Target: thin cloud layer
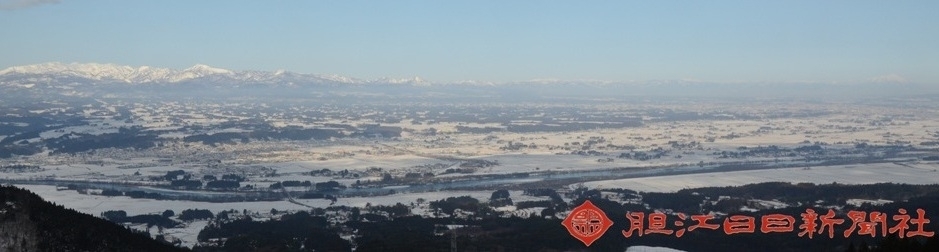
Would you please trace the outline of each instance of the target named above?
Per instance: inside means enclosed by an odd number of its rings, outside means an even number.
[[[0,0],[0,10],[12,10],[26,8],[46,4],[52,4],[59,3],[61,0]]]

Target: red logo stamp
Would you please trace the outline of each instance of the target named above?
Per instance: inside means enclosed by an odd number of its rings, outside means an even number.
[[[562,224],[573,237],[581,241],[588,247],[595,241],[601,237],[613,224],[603,211],[593,204],[588,199],[584,203],[574,209],[562,223]]]

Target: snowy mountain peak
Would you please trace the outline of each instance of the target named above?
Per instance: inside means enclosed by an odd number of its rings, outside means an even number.
[[[227,69],[215,68],[207,65],[201,64],[197,64],[193,66],[184,70],[184,72],[193,72],[209,74],[229,74],[233,72]]]
[[[86,63],[71,63],[52,62],[22,66],[15,66],[0,71],[0,75],[15,74],[54,75],[80,77],[95,80],[115,80],[127,82],[140,82],[142,78],[160,74],[165,75],[172,70],[166,69],[143,67],[137,68],[112,64]]]
[[[182,70],[146,66],[134,67],[111,64],[85,63],[69,63],[52,62],[30,65],[9,67],[0,71],[0,77],[15,78],[22,75],[37,75],[54,78],[65,77],[77,77],[95,81],[118,82],[133,84],[156,83],[175,83],[196,81],[206,83],[220,83],[237,85],[242,84],[283,84],[322,83],[357,84],[363,82],[353,78],[336,75],[297,74],[282,70],[272,72],[268,71],[234,71],[226,69],[218,68],[203,64],[197,64]]]
[[[197,64],[180,72],[173,76],[168,76],[169,82],[179,82],[198,78],[216,75],[229,75],[234,73],[228,69],[215,68],[207,65],[201,64]]]
[[[288,85],[324,83],[339,84],[388,84],[422,86],[432,85],[421,77],[401,78],[383,78],[372,80],[362,80],[339,75],[324,75],[295,73],[283,70],[269,71],[234,71],[226,69],[213,67],[205,64],[197,64],[182,70],[145,66],[133,67],[113,64],[48,62],[39,64],[12,67],[0,70],[0,77],[13,78],[24,75],[39,75],[47,78],[76,77],[94,81],[111,82],[119,82],[131,84],[196,82],[239,85],[244,84],[268,84],[273,85],[284,84]]]
[[[415,77],[409,78],[382,78],[369,82],[376,83],[398,84],[423,85],[428,85],[429,83],[420,77],[416,76]]]
[[[13,73],[30,74],[61,73],[85,73],[89,75],[99,75],[105,72],[119,72],[128,70],[128,67],[123,67],[112,64],[104,64],[90,63],[82,64],[74,63],[66,64],[59,62],[50,62],[31,65],[10,67],[1,71],[0,70],[0,75]]]

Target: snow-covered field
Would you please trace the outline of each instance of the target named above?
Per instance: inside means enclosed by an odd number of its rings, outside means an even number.
[[[629,252],[682,252],[682,250],[678,250],[664,247],[640,246],[630,246],[624,251]]]
[[[262,190],[279,181],[338,182],[350,187],[360,183],[400,192],[384,196],[339,198],[335,202],[323,199],[298,199],[291,201],[213,203],[191,201],[140,199],[83,194],[73,190],[58,190],[54,185],[19,185],[57,204],[96,216],[107,210],[125,210],[129,215],[158,214],[166,210],[207,209],[215,213],[228,210],[268,213],[273,209],[293,211],[338,206],[392,205],[399,203],[412,206],[412,214],[431,215],[426,202],[466,195],[486,202],[496,186],[481,191],[426,191],[409,193],[404,187],[430,181],[490,179],[495,175],[532,172],[561,174],[614,168],[653,167],[688,170],[719,166],[724,162],[772,161],[778,164],[805,163],[806,156],[771,156],[721,157],[720,152],[745,152],[748,148],[774,146],[785,149],[820,145],[831,155],[856,149],[855,144],[878,146],[910,146],[920,152],[935,152],[935,144],[925,144],[939,138],[939,114],[934,109],[846,104],[825,104],[823,114],[789,117],[785,110],[800,116],[805,111],[821,111],[818,104],[770,104],[742,107],[737,104],[648,105],[655,109],[698,112],[727,111],[731,116],[714,119],[662,121],[655,112],[641,112],[645,120],[641,127],[599,128],[560,132],[512,132],[500,130],[484,133],[463,133],[458,127],[505,128],[504,124],[439,120],[428,111],[379,124],[388,127],[401,127],[401,137],[286,141],[253,139],[249,142],[215,145],[181,141],[187,135],[247,131],[236,122],[258,118],[274,127],[322,128],[327,124],[357,125],[378,124],[372,116],[382,112],[340,108],[341,113],[323,113],[317,118],[306,118],[331,109],[298,107],[295,114],[279,114],[275,108],[250,114],[234,113],[246,109],[245,104],[207,104],[169,103],[111,105],[101,101],[103,107],[83,110],[90,124],[47,130],[25,141],[29,143],[65,136],[71,133],[98,134],[118,132],[120,127],[141,126],[144,130],[161,131],[162,143],[157,147],[139,150],[109,148],[72,154],[43,153],[0,160],[0,165],[34,165],[41,168],[0,173],[0,178],[9,181],[115,183],[152,188],[171,183],[160,178],[170,171],[183,170],[194,179],[234,174],[246,177],[241,184]],[[917,156],[893,163],[820,166],[690,174],[596,181],[573,185],[599,189],[620,188],[651,192],[669,192],[687,188],[741,185],[764,182],[869,184],[886,182],[914,184],[939,184],[939,163],[919,161]],[[163,230],[190,246],[206,221],[186,222],[186,227]],[[610,104],[588,109],[626,115],[643,111],[630,105]],[[505,215],[525,216],[540,212],[540,208],[517,209],[514,205],[497,208]],[[550,200],[548,198],[524,196],[521,191],[511,191],[513,202]],[[129,107],[133,120],[113,119],[120,107]],[[495,162],[499,165],[466,166],[468,171],[460,170],[466,160]],[[532,182],[543,178],[533,176],[505,179],[504,183]],[[295,196],[312,188],[308,186],[285,189]],[[882,153],[854,153],[843,156],[849,158],[881,155]],[[658,248],[633,247],[628,251],[663,251]],[[644,155],[663,154],[653,159],[634,158],[637,153]],[[517,119],[513,123],[533,123],[541,121]],[[864,203],[873,199],[856,199],[855,204]],[[733,117],[732,113],[740,113],[748,117]],[[563,118],[544,118],[557,122]],[[381,184],[389,175],[391,182]],[[236,126],[218,126],[229,122]]]
[[[85,213],[98,216],[104,211],[113,210],[125,210],[129,215],[150,214],[159,214],[166,210],[172,210],[177,213],[187,209],[207,209],[216,213],[220,211],[234,209],[240,211],[246,209],[252,211],[269,211],[273,208],[280,210],[307,210],[308,208],[285,201],[261,202],[238,202],[216,203],[192,201],[137,199],[124,196],[110,197],[98,195],[81,194],[73,190],[57,190],[56,186],[42,185],[14,185],[34,192],[48,201]]]
[[[257,214],[269,213],[273,209],[280,211],[291,211],[310,210],[309,207],[285,201],[249,202],[236,202],[218,203],[191,201],[143,199],[136,199],[124,196],[110,197],[95,195],[80,194],[73,190],[57,190],[56,186],[42,185],[14,185],[34,192],[46,200],[83,213],[98,216],[103,212],[111,210],[125,210],[129,216],[144,214],[160,214],[166,210],[172,210],[177,214],[187,209],[206,209],[216,213],[227,210],[244,211]],[[432,212],[427,203],[433,201],[444,199],[450,197],[469,196],[488,203],[492,191],[443,191],[408,194],[396,194],[383,196],[340,198],[334,203],[329,200],[321,199],[296,199],[297,202],[313,207],[324,208],[331,206],[351,206],[363,208],[369,205],[393,205],[398,203],[413,206],[411,213],[424,216],[430,216]],[[163,234],[182,241],[183,246],[190,247],[197,243],[197,234],[206,226],[208,221],[185,222],[183,227],[163,229]],[[546,197],[537,197],[522,195],[522,191],[509,191],[514,202],[550,200]],[[513,207],[505,210],[506,214],[526,217],[532,212],[540,212],[540,209],[517,210]],[[146,225],[130,227],[141,230],[146,230]],[[150,231],[153,235],[158,232],[155,227]]]
[[[595,189],[614,188],[623,188],[637,191],[652,192],[672,192],[688,188],[737,186],[765,182],[780,182],[826,184],[834,183],[845,184],[901,183],[908,184],[939,184],[939,163],[931,162],[921,162],[908,165],[902,165],[890,163],[808,167],[798,168],[788,168],[690,174],[597,181],[582,183],[586,187]]]
[[[311,210],[308,207],[286,201],[238,202],[215,203],[209,202],[170,200],[138,199],[122,196],[110,197],[98,195],[81,194],[73,190],[57,190],[55,186],[43,185],[14,185],[37,193],[46,200],[81,212],[97,216],[104,211],[113,210],[125,210],[129,215],[150,214],[159,214],[166,210],[172,210],[178,213],[187,209],[207,209],[215,213],[226,210],[247,210],[251,212],[268,212],[272,209],[283,210]],[[408,205],[418,203],[419,199],[427,202],[439,200],[450,197],[470,196],[484,202],[488,201],[493,191],[441,191],[439,192],[429,192],[402,194],[395,194],[382,196],[339,198],[334,204],[330,200],[320,199],[296,199],[296,201],[313,207],[324,208],[331,206],[345,206],[364,207],[368,205],[392,205],[399,203]],[[522,195],[522,191],[510,191],[511,198],[516,202],[544,200],[550,200],[546,197],[537,197]]]

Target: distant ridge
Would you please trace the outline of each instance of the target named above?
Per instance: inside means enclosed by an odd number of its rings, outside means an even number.
[[[386,84],[405,84],[422,85],[430,83],[420,77],[404,78],[381,78],[369,81],[338,75],[328,75],[296,73],[284,70],[270,71],[258,71],[254,70],[236,71],[198,64],[182,70],[144,66],[135,67],[112,64],[86,63],[69,63],[51,62],[47,63],[19,66],[15,66],[0,70],[0,76],[43,76],[74,77],[99,81],[110,81],[134,84],[159,83],[176,83],[202,79],[210,79],[257,84],[292,83],[319,83],[362,84],[375,83]]]
[[[227,96],[231,94],[256,96],[265,93],[291,94],[337,94],[341,96],[356,95],[367,93],[393,96],[442,95],[448,97],[484,97],[501,96],[505,98],[535,97],[552,99],[556,97],[609,97],[630,98],[651,96],[668,97],[795,97],[836,98],[850,96],[863,96],[922,95],[939,93],[939,86],[921,83],[913,83],[899,76],[890,75],[849,83],[804,81],[798,82],[713,82],[691,79],[632,81],[535,79],[526,81],[500,82],[485,82],[469,80],[454,82],[436,82],[419,77],[403,78],[382,78],[367,80],[337,75],[309,74],[284,71],[229,70],[200,64],[181,70],[146,66],[125,66],[113,64],[52,62],[39,64],[9,67],[0,71],[0,96],[25,97],[37,98],[52,95],[75,97],[121,97],[133,92],[135,97],[171,93],[186,95],[198,90],[200,95],[216,95]],[[261,88],[266,92],[257,92]]]
[[[371,84],[407,84],[417,86],[438,85],[442,84],[472,86],[514,85],[555,85],[572,84],[596,86],[621,85],[774,85],[782,84],[793,85],[853,85],[850,83],[816,82],[805,81],[795,82],[737,82],[731,83],[686,79],[633,81],[587,80],[537,79],[522,81],[494,82],[483,82],[470,80],[451,82],[434,82],[416,76],[408,78],[380,78],[372,80],[365,80],[347,76],[299,73],[284,70],[268,71],[248,70],[236,71],[199,64],[182,70],[147,66],[127,66],[114,64],[49,62],[47,63],[9,67],[0,71],[0,77],[34,76],[76,77],[90,80],[123,82],[135,84],[156,83],[176,83],[204,79],[210,79],[259,84],[264,83],[285,83],[289,82],[304,83]],[[911,84],[905,79],[896,75],[888,75],[863,80],[853,84],[881,84],[902,85]]]
[[[268,82],[298,81],[313,82],[360,83],[360,80],[340,76],[328,75],[302,74],[284,71],[235,71],[198,64],[182,70],[144,66],[135,67],[112,64],[84,63],[69,63],[51,62],[31,65],[9,67],[0,71],[0,76],[18,75],[22,76],[37,75],[49,75],[61,77],[77,77],[91,80],[124,82],[133,84],[156,83],[175,83],[206,78],[222,79],[230,81],[253,82],[263,83]]]

